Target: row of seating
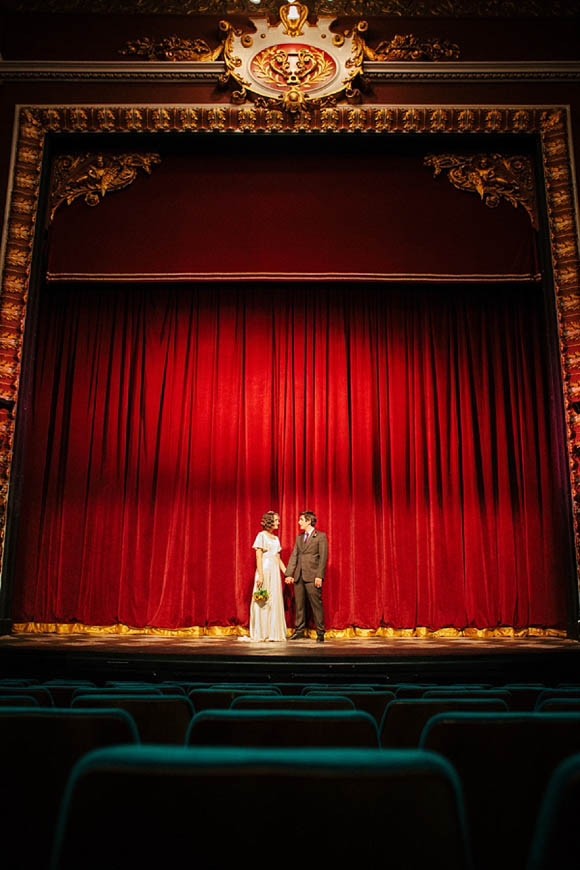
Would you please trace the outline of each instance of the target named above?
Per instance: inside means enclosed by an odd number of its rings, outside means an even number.
[[[477,869],[486,867],[492,853],[495,867],[524,868],[540,803],[551,775],[560,762],[580,751],[580,714],[452,713],[440,714],[427,721],[416,750],[377,749],[377,724],[369,714],[359,711],[264,711],[235,710],[203,711],[192,719],[187,737],[199,759],[213,757],[220,750],[246,757],[248,752],[285,751],[289,759],[307,749],[340,755],[347,750],[368,752],[377,759],[383,754],[429,752],[447,759],[459,782]],[[51,843],[59,802],[71,770],[93,747],[139,743],[138,733],[130,716],[123,710],[3,708],[0,712],[0,742],[3,774],[0,792],[0,815],[6,830],[19,833],[13,843],[19,846],[6,865],[15,868],[30,865],[17,863],[22,842],[40,843],[34,866],[45,867],[41,850]],[[168,774],[163,793],[171,805],[172,777]],[[191,793],[189,802],[195,806],[205,796]],[[260,808],[271,799],[261,795]],[[296,811],[289,800],[290,813]]]
[[[106,830],[108,849],[114,848],[115,866],[144,867],[193,861],[203,867],[220,868],[233,861],[272,862],[283,869],[304,862],[334,866],[365,866],[395,862],[407,870],[485,867],[549,870],[570,865],[576,851],[575,826],[580,808],[580,753],[557,767],[537,816],[537,832],[530,841],[513,828],[510,842],[499,840],[491,826],[485,842],[479,842],[479,829],[470,838],[469,807],[454,768],[445,758],[431,751],[324,750],[186,749],[163,747],[116,747],[90,753],[74,769],[60,814],[51,863],[52,870],[73,870],[81,860],[86,870],[97,870],[111,856],[95,847]],[[486,823],[498,812],[488,811]]]

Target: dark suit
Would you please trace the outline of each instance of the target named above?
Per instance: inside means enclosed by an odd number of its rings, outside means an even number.
[[[325,631],[324,618],[324,611],[322,599],[322,589],[315,586],[314,582],[315,578],[323,579],[328,557],[328,542],[326,534],[314,529],[304,545],[304,533],[298,536],[288,563],[285,576],[294,578],[296,613],[295,632],[304,633],[306,623],[305,612],[306,596],[308,598],[314,617],[318,636],[323,636]]]

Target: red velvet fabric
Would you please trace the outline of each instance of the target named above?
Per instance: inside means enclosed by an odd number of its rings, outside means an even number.
[[[173,628],[209,624],[247,624],[254,565],[252,546],[264,510],[279,510],[284,561],[289,558],[301,509],[314,509],[331,545],[324,594],[328,627],[426,627],[564,626],[567,553],[567,491],[556,470],[562,449],[550,413],[541,293],[535,285],[495,288],[394,288],[381,285],[223,285],[49,287],[42,299],[34,387],[28,429],[16,565],[14,620],[59,621]]]
[[[199,134],[186,154],[164,154],[159,142],[153,141],[147,150],[161,149],[162,161],[148,176],[141,172],[130,188],[106,195],[99,207],[89,208],[80,199],[57,212],[51,231],[49,273],[58,276],[120,275],[187,276],[296,275],[351,275],[522,276],[526,278],[537,273],[536,234],[526,212],[505,202],[490,210],[476,194],[455,189],[444,174],[435,178],[432,169],[423,165],[424,156],[439,144],[406,140],[403,153],[393,152],[393,144],[380,137],[273,137],[213,136],[205,139]]]

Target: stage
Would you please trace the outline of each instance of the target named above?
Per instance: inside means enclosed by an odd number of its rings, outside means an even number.
[[[237,637],[217,636],[190,637],[135,633],[117,635],[102,633],[63,634],[55,633],[17,633],[0,637],[0,667],[3,677],[29,676],[39,679],[62,678],[91,679],[98,683],[110,679],[217,681],[230,679],[255,681],[316,680],[332,682],[347,678],[380,683],[478,681],[498,685],[510,682],[540,682],[549,685],[577,681],[580,668],[580,643],[572,639],[557,637],[504,637],[470,638],[460,637],[328,638],[323,645],[310,638],[284,643],[251,643]]]

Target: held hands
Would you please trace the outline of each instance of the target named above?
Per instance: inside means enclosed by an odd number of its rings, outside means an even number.
[[[322,578],[317,578],[319,577],[315,578],[314,584],[316,588],[321,588],[323,583],[323,582]]]
[[[294,582],[294,578],[292,577],[286,577],[285,579],[285,583],[288,584],[293,584]]]

